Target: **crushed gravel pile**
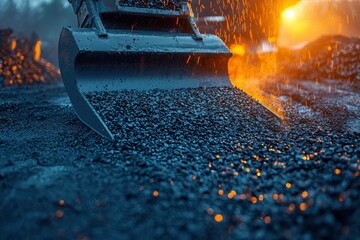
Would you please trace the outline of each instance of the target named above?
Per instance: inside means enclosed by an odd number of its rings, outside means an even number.
[[[256,102],[239,90],[232,88],[208,88],[164,91],[156,90],[148,92],[128,91],[101,93],[91,93],[86,96],[116,136],[116,140],[110,148],[104,148],[104,154],[108,157],[99,157],[93,161],[109,164],[124,169],[129,182],[139,182],[144,183],[137,187],[133,186],[127,191],[127,206],[133,206],[127,213],[132,219],[147,210],[156,224],[156,230],[149,235],[153,238],[166,236],[186,239],[193,238],[212,238],[217,234],[230,236],[236,239],[291,238],[330,239],[334,236],[343,237],[358,233],[359,215],[360,159],[359,134],[334,130],[316,120],[317,116],[303,116],[297,111],[289,107],[287,114],[291,120],[283,130],[274,117]],[[154,227],[151,222],[136,228],[145,229]],[[141,203],[138,207],[139,200],[137,194],[141,194]],[[122,162],[115,159],[127,159]],[[179,231],[185,235],[179,236]]]
[[[320,80],[327,79],[334,79],[356,81],[360,81],[360,38],[350,38],[343,36],[332,35],[322,37],[298,51],[291,52],[291,62],[294,64],[287,64],[285,70],[291,78]]]
[[[145,0],[141,1],[137,0],[119,0],[119,5],[121,6],[130,7],[149,8],[159,9],[168,10],[178,10],[180,6],[180,2],[182,1],[174,0]]]
[[[250,135],[254,138],[258,133],[272,134],[271,130],[280,126],[280,122],[268,111],[261,105],[250,97],[239,90],[234,88],[203,88],[201,89],[155,90],[146,92],[136,91],[128,91],[97,93],[98,92],[87,94],[88,99],[103,118],[109,128],[116,136],[120,141],[125,138],[130,142],[141,148],[142,147],[137,145],[145,136],[150,135],[149,141],[159,141],[163,143],[171,144],[177,142],[189,141],[189,144],[203,145],[202,142],[207,141],[211,139],[215,142],[221,142],[242,133],[248,129],[252,130],[245,135]]]
[[[60,81],[60,73],[56,67],[44,59],[34,60],[34,47],[35,42],[31,43],[30,39],[24,38],[16,38],[12,37],[12,30],[8,29],[4,30],[0,30],[0,87],[7,86],[17,86],[25,84],[27,85],[37,83],[54,83]]]

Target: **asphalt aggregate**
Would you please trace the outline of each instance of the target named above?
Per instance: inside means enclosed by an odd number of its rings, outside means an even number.
[[[359,189],[359,134],[355,132],[347,132],[340,129],[334,130],[330,128],[331,124],[313,119],[305,119],[288,109],[293,122],[284,123],[257,102],[236,88],[203,88],[205,89],[156,90],[147,92],[127,91],[100,93],[89,93],[87,97],[111,131],[115,133],[116,140],[109,154],[126,159],[133,159],[130,165],[138,167],[131,173],[134,177],[159,183],[158,187],[154,189],[161,211],[155,215],[164,216],[163,228],[169,230],[174,222],[186,224],[184,238],[212,238],[210,227],[207,231],[195,222],[201,221],[199,216],[204,215],[216,221],[218,217],[228,224],[228,234],[235,238],[265,238],[270,228],[274,238],[280,237],[276,232],[287,229],[279,235],[285,238],[300,238],[323,239],[342,236],[356,230],[357,223],[349,221],[352,217],[358,216],[359,193],[355,189]],[[173,231],[166,232],[166,236],[177,237],[181,227]],[[161,237],[164,232],[155,233],[154,237]]]
[[[178,10],[181,1],[175,0],[145,0],[141,1],[137,0],[120,0],[119,3],[120,6],[132,7],[145,8],[159,9],[168,10]]]
[[[354,74],[352,78],[326,79],[328,72],[319,71],[323,79],[288,79],[283,82],[280,74],[274,82],[264,82],[264,88],[283,103],[283,120],[237,88],[210,88],[138,91],[93,92],[85,95],[115,137],[115,141],[106,140],[87,127],[78,119],[62,84],[53,84],[0,88],[0,239],[251,239],[360,239],[360,100],[358,79]]]
[[[359,128],[350,131],[343,122],[349,117],[342,113],[332,122],[323,120],[327,113],[340,110],[327,104],[324,113],[311,115],[302,113],[297,105],[288,105],[286,119],[280,120],[254,100],[235,88],[218,88],[140,92],[136,91],[93,93],[87,96],[117,138],[113,143],[102,138],[81,123],[75,115],[62,87],[43,86],[29,89],[3,89],[1,95],[0,164],[1,205],[0,228],[5,240],[30,236],[41,238],[69,238],[92,239],[105,238],[144,239],[163,238],[186,239],[217,239],[221,238],[242,239],[252,238],[257,239],[346,239],[359,235]]]

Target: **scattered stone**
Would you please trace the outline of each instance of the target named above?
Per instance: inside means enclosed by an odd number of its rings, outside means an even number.
[[[170,10],[177,10],[180,8],[180,4],[181,2],[185,2],[187,1],[171,0],[120,0],[119,3],[120,6],[132,7],[145,8],[159,9]]]
[[[23,37],[16,38],[12,36],[12,29],[0,30],[0,87],[27,85],[38,83],[44,84],[45,83],[52,83],[60,81],[60,73],[58,69],[50,63],[40,57],[41,50],[40,49],[40,41],[37,36],[33,34],[32,38],[30,39]]]

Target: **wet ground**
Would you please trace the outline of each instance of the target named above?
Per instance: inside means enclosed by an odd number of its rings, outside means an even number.
[[[33,86],[27,89],[11,88],[0,89],[0,239],[21,239],[25,238],[46,239],[70,238],[74,239],[151,239],[155,238],[194,239],[353,239],[360,235],[360,102],[360,94],[352,84],[334,80],[322,82],[292,80],[276,86],[282,93],[276,96],[283,104],[285,120],[279,120],[242,92],[232,88],[166,92],[156,91],[146,93],[130,92],[96,97],[94,101],[113,101],[97,107],[117,137],[114,143],[105,140],[82,124],[75,114],[62,85]],[[158,106],[166,110],[156,112]]]

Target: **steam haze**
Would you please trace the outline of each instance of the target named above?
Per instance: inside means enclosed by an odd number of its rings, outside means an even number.
[[[306,42],[313,41],[324,35],[340,35],[360,37],[360,0],[336,0],[338,1],[320,0],[316,1],[310,0],[304,0],[284,11],[282,15],[279,38],[278,41],[279,45],[288,47],[305,44]]]

